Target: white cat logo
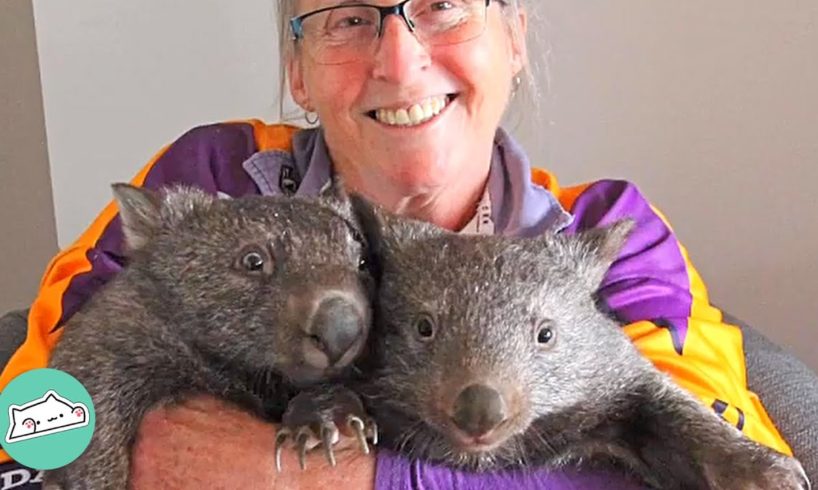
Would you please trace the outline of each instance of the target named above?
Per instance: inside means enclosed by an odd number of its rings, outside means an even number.
[[[14,405],[9,406],[9,413],[10,427],[5,442],[12,443],[87,426],[89,422],[88,411],[87,407],[81,403],[73,403],[61,396],[53,390],[49,390],[44,396],[20,406]]]

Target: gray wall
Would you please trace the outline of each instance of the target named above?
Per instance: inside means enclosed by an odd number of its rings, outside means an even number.
[[[277,61],[271,0],[241,0],[241,5],[223,0],[70,0],[34,0],[40,60],[59,243],[62,247],[72,242],[111,198],[109,183],[131,179],[156,151],[194,125],[225,119],[253,117],[272,118],[276,115]]]
[[[621,0],[614,2],[550,0],[529,3],[548,17],[532,25],[544,40],[531,45],[532,58],[541,62],[550,51],[550,86],[539,112],[527,116],[518,132],[536,164],[555,170],[565,184],[603,177],[630,178],[669,217],[719,304],[761,328],[776,341],[789,346],[817,370],[818,318],[818,225],[813,187],[818,175],[818,4],[813,0],[739,0],[668,2]],[[216,120],[254,116],[275,120],[276,58],[269,0],[247,0],[239,7],[220,0],[63,1],[35,0],[35,8],[60,245],[69,244],[109,199],[109,182],[128,178],[159,148],[190,126]]]
[[[0,5],[0,312],[27,305],[34,295],[47,262],[57,250],[51,186],[49,174],[34,25],[30,0],[1,0]]]

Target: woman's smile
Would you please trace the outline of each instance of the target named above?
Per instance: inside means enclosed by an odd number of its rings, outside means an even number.
[[[416,128],[438,119],[446,110],[450,104],[456,99],[456,94],[446,94],[429,97],[413,103],[397,103],[389,107],[379,108],[366,113],[367,116],[385,126],[401,128]]]

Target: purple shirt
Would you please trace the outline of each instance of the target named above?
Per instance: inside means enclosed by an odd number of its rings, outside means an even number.
[[[567,470],[551,472],[534,469],[527,471],[513,471],[477,474],[452,470],[446,467],[417,461],[409,461],[388,450],[380,449],[378,455],[375,489],[404,490],[466,489],[471,490],[526,489],[577,490],[637,490],[648,488],[617,474],[587,471]]]

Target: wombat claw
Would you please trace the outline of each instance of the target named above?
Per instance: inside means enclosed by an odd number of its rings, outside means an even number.
[[[281,455],[288,439],[294,439],[298,454],[301,471],[306,470],[306,457],[308,450],[308,444],[313,436],[313,429],[308,426],[301,426],[293,436],[293,431],[286,427],[280,428],[277,432],[275,444],[275,462],[277,473],[282,471]],[[372,445],[378,445],[378,430],[377,425],[373,419],[364,420],[356,415],[348,415],[346,420],[347,426],[354,434],[362,452],[367,455],[371,452],[367,439],[371,439]],[[337,463],[335,458],[333,446],[341,437],[335,422],[329,421],[321,423],[320,432],[320,442],[323,446],[325,457],[331,466],[335,467]]]
[[[347,418],[347,424],[355,433],[362,451],[368,455],[370,451],[367,441],[367,432],[372,440],[372,445],[377,445],[378,439],[378,435],[377,426],[374,420],[369,419],[369,426],[368,431],[364,421],[360,418],[351,414]]]
[[[298,450],[299,462],[302,471],[306,469],[306,463],[307,443],[309,442],[310,434],[308,427],[301,427],[294,436],[295,443]],[[275,463],[277,472],[281,472],[282,468],[281,457],[285,441],[292,435],[292,431],[287,428],[282,428],[277,432],[275,448]],[[331,439],[332,433],[327,431],[326,428],[322,428],[322,440],[326,442],[326,433]],[[332,455],[331,464],[335,467],[334,455]]]
[[[301,469],[306,470],[306,458],[308,451],[319,445],[323,445],[324,455],[331,466],[336,467],[335,450],[354,439],[364,454],[370,454],[370,448],[367,439],[371,439],[373,446],[378,444],[378,429],[374,420],[368,416],[359,396],[347,388],[336,385],[334,386],[323,386],[302,392],[290,400],[282,418],[282,424],[276,435],[275,452],[276,469],[279,473],[282,467],[281,458],[282,452],[290,439],[293,447],[297,450]],[[338,444],[343,439],[344,444]]]
[[[289,429],[286,428],[282,428],[277,431],[275,443],[275,463],[277,472],[281,472],[281,455],[283,448],[283,444],[286,440],[290,433]]]
[[[323,446],[324,446],[325,456],[332,467],[336,467],[336,461],[332,447],[333,441],[337,440],[337,435],[333,429],[329,427],[324,426],[321,430],[321,438]]]

